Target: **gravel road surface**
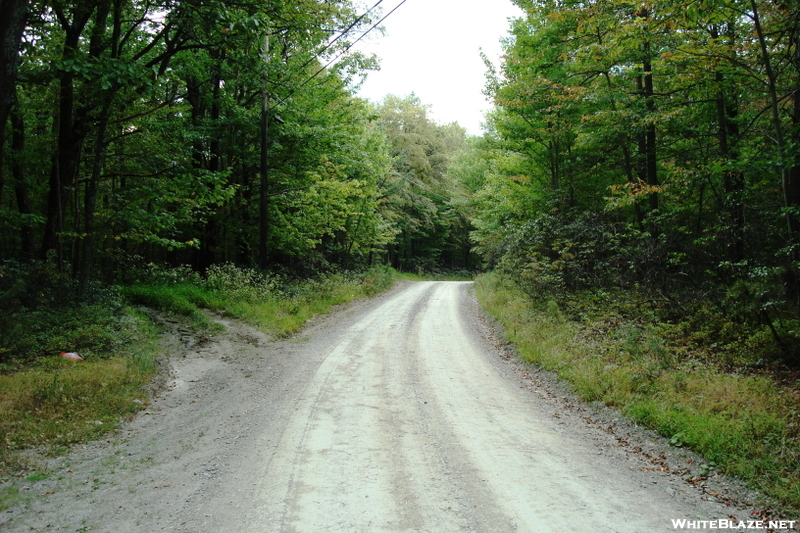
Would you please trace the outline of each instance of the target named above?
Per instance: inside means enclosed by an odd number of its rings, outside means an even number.
[[[716,475],[700,483],[684,481],[701,459],[669,446],[652,434],[627,424],[608,409],[581,405],[551,379],[513,360],[482,317],[474,301],[471,282],[419,282],[403,284],[383,295],[350,305],[314,322],[292,339],[272,341],[250,327],[222,319],[228,332],[213,339],[198,339],[173,327],[169,379],[150,407],[106,441],[86,445],[46,464],[47,479],[20,482],[5,490],[19,490],[19,505],[0,515],[2,531],[77,531],[132,532],[179,531],[197,533],[438,532],[619,532],[642,533],[676,531],[671,520],[747,519],[750,512],[737,485]]]

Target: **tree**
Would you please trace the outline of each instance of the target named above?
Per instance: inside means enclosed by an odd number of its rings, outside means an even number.
[[[6,132],[6,127],[11,109],[14,104],[16,89],[18,55],[27,16],[28,0],[1,0],[0,5],[0,162],[4,160]],[[5,181],[4,167],[0,164],[0,202],[2,197]]]
[[[484,152],[491,162],[499,149],[518,161],[513,172],[499,173],[488,168],[475,209],[475,241],[489,260],[553,280],[553,286],[572,289],[614,284],[643,287],[678,300],[692,300],[699,290],[710,297],[720,312],[736,320],[762,322],[785,349],[784,337],[793,335],[789,326],[799,315],[796,169],[799,155],[797,141],[798,26],[796,6],[755,0],[680,1],[641,5],[605,0],[586,2],[518,2],[528,16],[513,23],[501,77],[489,83],[497,107],[493,115],[495,152]],[[501,194],[506,200],[488,203]]]
[[[12,175],[13,181],[0,180],[1,257],[31,257],[34,239],[39,241],[39,261],[51,261],[74,278],[82,295],[99,273],[110,281],[120,266],[142,261],[192,262],[199,270],[221,260],[254,265],[256,245],[252,228],[258,217],[261,94],[265,87],[271,96],[270,170],[276,178],[269,183],[272,262],[361,265],[389,242],[393,232],[382,216],[378,186],[390,168],[384,139],[374,124],[374,110],[351,95],[351,81],[376,63],[353,52],[324,69],[322,65],[347,49],[349,36],[372,23],[352,1],[265,2],[261,1],[152,4],[135,0],[101,0],[41,4],[26,19],[23,1],[3,1],[3,9],[14,13],[2,19],[3,45],[2,125],[12,125],[3,143],[2,175]],[[266,59],[260,51],[267,34],[274,45]],[[7,200],[12,190],[17,204]]]
[[[379,107],[379,123],[388,140],[393,163],[391,176],[383,185],[392,221],[396,228],[397,238],[390,251],[390,259],[395,266],[403,270],[431,269],[439,266],[466,267],[470,265],[465,237],[468,227],[465,219],[452,201],[455,188],[453,182],[447,178],[447,170],[451,160],[464,146],[465,130],[456,124],[440,125],[428,118],[428,109],[415,95],[406,97],[388,96]]]

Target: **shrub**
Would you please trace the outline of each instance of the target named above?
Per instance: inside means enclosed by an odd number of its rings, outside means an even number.
[[[251,303],[261,302],[273,298],[278,294],[281,283],[280,277],[259,270],[238,267],[230,263],[219,265],[214,265],[209,268],[202,286],[207,290],[215,293],[227,300]]]

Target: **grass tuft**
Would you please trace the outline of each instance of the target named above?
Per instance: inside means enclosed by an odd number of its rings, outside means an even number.
[[[391,287],[395,280],[395,272],[391,269],[383,267],[375,267],[362,274],[348,274],[338,273],[321,276],[312,280],[277,283],[271,292],[265,291],[257,298],[233,300],[226,300],[226,311],[232,315],[254,325],[266,333],[280,337],[297,333],[309,319],[316,315],[328,313],[333,306],[349,302],[356,298],[374,295]]]
[[[140,319],[141,336],[138,343],[127,350],[112,356],[88,358],[83,361],[71,361],[56,355],[39,359],[36,364],[17,372],[0,376],[0,439],[4,445],[0,450],[0,473],[7,476],[24,467],[18,455],[19,450],[35,447],[51,452],[72,444],[97,438],[111,431],[124,419],[141,409],[148,401],[147,394],[143,388],[155,372],[155,330],[146,320]]]

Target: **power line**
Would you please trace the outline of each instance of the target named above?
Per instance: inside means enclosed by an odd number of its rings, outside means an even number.
[[[318,70],[297,87],[292,90],[286,98],[290,98],[296,92],[304,87],[321,73],[326,70],[329,66],[335,62],[348,52],[356,44],[390,16],[408,0],[402,0],[399,4],[366,31],[357,39],[349,45],[338,55]],[[320,54],[318,54],[303,66],[306,67],[310,62],[319,57]],[[380,3],[384,0],[380,0],[370,11]],[[358,19],[362,19],[369,11]]]
[[[446,201],[450,201],[450,199],[443,196],[433,191],[419,183],[409,178],[404,176],[398,172],[394,172],[396,176],[429,193],[441,199]]]
[[[341,31],[337,37],[325,45],[325,47],[304,63],[298,70],[301,71],[304,69],[323,54],[334,44],[345,35],[371,12],[381,4],[384,0],[380,0],[371,7],[348,26],[348,27]]]

